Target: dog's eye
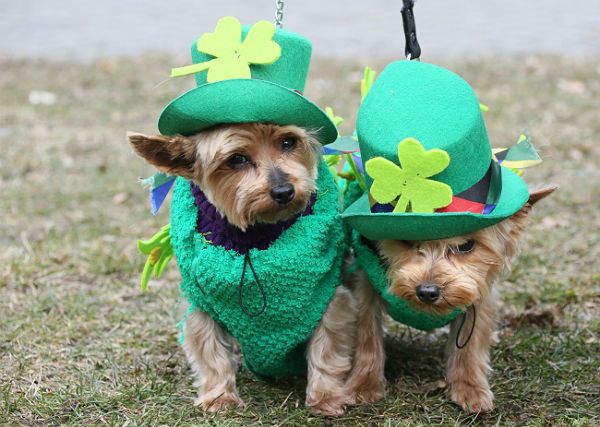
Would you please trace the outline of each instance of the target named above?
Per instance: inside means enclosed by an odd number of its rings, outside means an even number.
[[[281,150],[285,152],[293,150],[296,146],[298,141],[295,137],[292,137],[288,136],[283,139],[281,143]]]
[[[239,154],[235,154],[228,158],[227,162],[228,166],[234,169],[238,169],[243,167],[247,165],[250,161],[250,160],[247,156]]]
[[[474,248],[475,242],[474,240],[468,240],[468,241],[456,247],[455,253],[464,254],[471,252]]]

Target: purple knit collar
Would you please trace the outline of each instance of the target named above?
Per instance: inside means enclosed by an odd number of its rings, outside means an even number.
[[[245,254],[252,249],[265,250],[286,230],[292,226],[299,217],[311,215],[316,201],[316,192],[311,195],[307,208],[301,213],[294,216],[287,220],[274,224],[257,223],[247,228],[245,232],[228,222],[207,199],[205,195],[198,186],[190,182],[192,194],[195,200],[195,204],[198,210],[197,225],[196,230],[205,236],[212,244],[223,247],[228,250],[232,249],[240,254]]]

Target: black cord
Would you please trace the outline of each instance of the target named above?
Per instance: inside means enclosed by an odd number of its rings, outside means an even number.
[[[252,318],[261,315],[265,310],[267,306],[266,294],[262,285],[253,267],[250,257],[249,252],[245,252],[244,261],[242,273],[239,285],[238,286],[238,292],[239,304],[245,314]],[[243,287],[246,270],[247,265],[249,265],[254,278],[260,291],[263,300],[263,304],[262,308],[258,311],[254,313],[250,312],[245,305],[243,301]]]
[[[455,344],[458,349],[463,349],[469,342],[473,334],[475,326],[476,320],[476,310],[474,305],[470,307],[473,313],[473,321],[471,330],[465,342],[461,345],[459,342],[460,335],[467,318],[468,311],[462,314],[461,322],[456,335],[456,340]]]

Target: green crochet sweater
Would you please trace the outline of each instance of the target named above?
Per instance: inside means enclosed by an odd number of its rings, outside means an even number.
[[[346,233],[349,234],[356,259],[356,267],[363,269],[375,290],[379,293],[386,303],[389,315],[396,321],[421,330],[427,331],[441,327],[446,325],[462,313],[458,308],[448,315],[438,315],[417,310],[410,306],[407,301],[389,293],[389,280],[377,254],[369,247],[362,242],[360,234],[357,231],[346,228]],[[347,207],[362,195],[362,190],[354,183],[352,183],[345,197],[344,203]]]
[[[171,241],[182,277],[181,293],[195,307],[209,314],[240,343],[246,366],[257,375],[263,377],[278,377],[301,374],[306,370],[305,344],[322,317],[341,279],[341,267],[346,248],[339,211],[339,195],[327,166],[321,160],[318,168],[317,195],[312,214],[301,217],[266,250],[251,249],[248,253],[266,296],[267,305],[263,313],[251,318],[240,306],[237,292],[245,256],[212,244],[196,231],[197,210],[188,181],[179,177],[176,183],[171,209]],[[243,302],[250,312],[260,311],[264,301],[254,278],[247,267],[243,290]]]

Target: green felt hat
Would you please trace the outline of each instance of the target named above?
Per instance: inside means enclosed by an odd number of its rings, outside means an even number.
[[[364,236],[374,240],[394,239],[399,240],[436,240],[462,235],[493,225],[517,212],[528,201],[528,189],[523,180],[511,170],[500,165],[493,156],[478,100],[472,88],[459,76],[441,67],[417,61],[399,61],[388,65],[377,80],[361,105],[357,120],[357,130],[368,192],[346,209],[342,216],[346,222]]]
[[[192,65],[172,70],[172,77],[195,74],[197,87],[176,98],[163,109],[158,122],[159,131],[165,135],[181,134],[190,136],[216,124],[257,122],[299,126],[317,131],[321,142],[326,145],[337,138],[337,129],[323,110],[302,95],[308,73],[312,48],[310,41],[295,33],[278,29],[270,22],[261,21],[251,27],[242,27],[235,17],[225,17],[219,21],[214,32],[202,35],[192,46]]]

